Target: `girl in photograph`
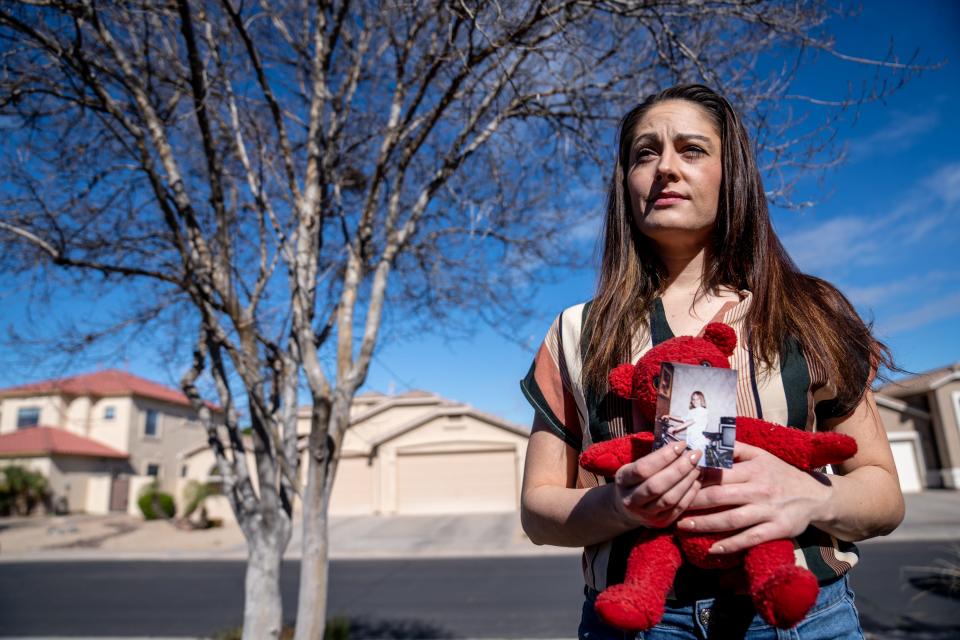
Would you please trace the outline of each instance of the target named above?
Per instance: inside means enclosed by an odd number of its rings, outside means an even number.
[[[681,85],[654,94],[626,113],[621,123],[608,196],[599,282],[592,301],[565,309],[554,321],[521,388],[536,410],[525,466],[521,513],[524,530],[534,543],[584,548],[585,597],[579,632],[580,638],[784,638],[757,616],[748,597],[721,571],[679,570],[661,624],[636,636],[610,627],[597,618],[592,603],[598,592],[623,580],[626,559],[637,529],[668,527],[726,534],[710,551],[729,554],[771,539],[793,538],[798,562],[808,567],[821,583],[818,601],[790,636],[804,640],[863,638],[846,573],[858,563],[857,541],[890,533],[903,518],[904,506],[891,452],[869,385],[878,366],[892,366],[888,350],[876,340],[845,297],[828,282],[802,273],[787,255],[771,224],[765,193],[746,128],[728,101],[704,85]],[[809,431],[833,430],[855,438],[859,452],[829,475],[804,473],[760,449],[737,443],[732,467],[709,484],[696,467],[701,453],[667,445],[621,468],[611,482],[578,469],[577,456],[593,443],[652,427],[633,414],[630,404],[608,393],[606,376],[617,363],[637,360],[647,349],[674,336],[698,334],[709,321],[725,322],[737,332],[738,345],[729,362],[737,372],[737,413]],[[707,408],[703,397],[691,399],[692,411]]]
[[[686,430],[686,435],[687,449],[703,451],[708,443],[705,433],[708,427],[709,417],[709,413],[704,395],[701,391],[697,390],[691,394],[688,411],[684,416],[684,426]]]

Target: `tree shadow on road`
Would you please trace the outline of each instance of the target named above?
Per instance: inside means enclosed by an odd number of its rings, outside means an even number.
[[[898,640],[907,638],[921,640],[954,640],[960,637],[960,616],[956,616],[957,602],[960,598],[960,545],[953,545],[947,552],[945,557],[938,557],[924,566],[905,566],[900,568],[901,592],[905,595],[913,593],[905,598],[903,606],[899,611],[874,607],[867,611],[860,607],[861,624],[868,639]]]
[[[430,640],[460,637],[453,632],[431,623],[415,619],[377,618],[366,616],[348,617],[349,630],[348,637],[352,640],[356,639],[373,640],[404,640],[419,639]]]
[[[912,586],[919,591],[955,600],[960,600],[960,584],[957,577],[943,574],[933,574],[929,575],[911,577],[909,581]]]
[[[911,615],[902,615],[893,623],[884,623],[860,612],[861,622],[866,640],[955,640],[960,637],[960,623],[940,623],[924,620],[920,617]]]

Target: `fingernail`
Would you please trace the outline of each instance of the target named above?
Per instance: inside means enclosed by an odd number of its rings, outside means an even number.
[[[718,553],[723,553],[725,548],[721,545],[714,545],[709,549],[709,553],[717,554]]]
[[[674,444],[673,448],[674,452],[679,455],[683,450],[684,449],[682,446]]]
[[[690,454],[689,458],[691,462],[696,463],[698,459],[700,456],[700,452],[698,451],[694,451],[694,452]]]
[[[695,529],[696,524],[695,521],[691,520],[684,520],[686,521],[681,522],[680,526],[683,528],[690,529]]]

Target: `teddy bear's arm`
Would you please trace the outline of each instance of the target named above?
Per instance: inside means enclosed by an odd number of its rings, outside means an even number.
[[[837,464],[851,458],[857,452],[857,445],[854,439],[846,435],[830,432],[810,433],[797,429],[778,425],[754,418],[738,417],[736,423],[736,440],[762,448],[790,464],[804,470],[809,471],[831,464]]]
[[[581,466],[588,471],[607,477],[613,477],[620,467],[645,455],[652,450],[653,434],[648,432],[629,434],[629,435],[591,445],[580,457],[579,461]]]

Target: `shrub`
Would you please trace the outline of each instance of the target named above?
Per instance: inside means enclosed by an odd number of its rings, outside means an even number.
[[[158,518],[152,507],[153,499],[152,495],[141,495],[138,499],[137,503],[140,510],[146,520],[153,520]]]
[[[45,502],[49,497],[49,487],[47,479],[42,473],[19,466],[15,465],[0,469],[0,515],[29,515],[37,505]]]
[[[219,495],[220,491],[217,485],[212,483],[201,483],[195,480],[189,480],[185,486],[183,492],[184,508],[182,515],[183,518],[189,518],[198,508],[202,507],[205,500],[211,496]]]
[[[324,640],[349,640],[350,634],[350,622],[348,618],[340,616],[335,616],[327,621],[324,634]]]
[[[160,491],[158,484],[155,480],[143,488],[140,493],[137,503],[146,520],[152,520],[162,518],[170,519],[174,517],[176,510],[174,499],[170,494]]]

